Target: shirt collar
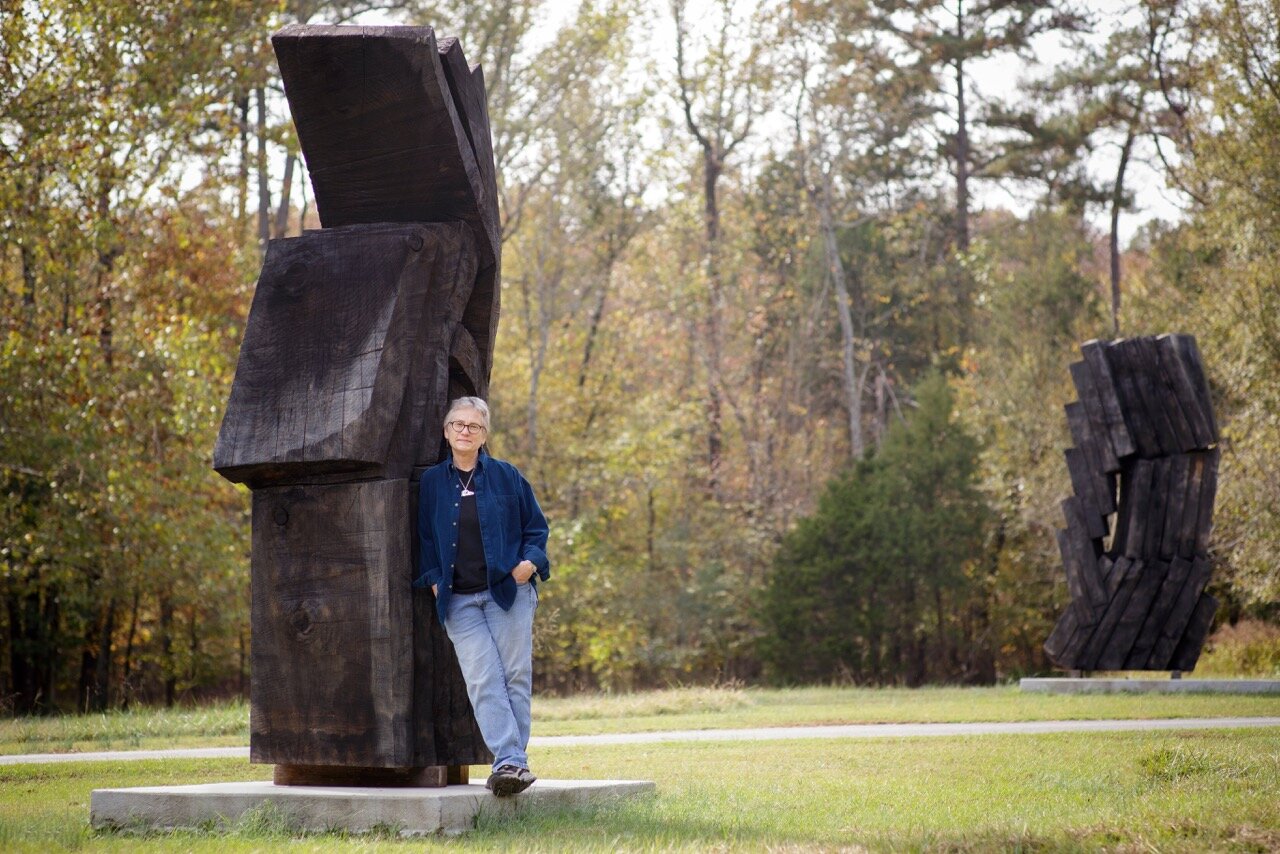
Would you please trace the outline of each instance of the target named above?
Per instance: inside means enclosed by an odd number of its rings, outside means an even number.
[[[483,467],[483,460],[487,455],[482,447],[478,453],[474,470],[477,476],[481,474]],[[450,451],[448,461],[449,470],[455,473],[461,471],[454,465],[452,451]]]

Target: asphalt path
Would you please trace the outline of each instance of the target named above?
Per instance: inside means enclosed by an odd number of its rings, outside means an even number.
[[[1280,717],[1231,717],[1122,720],[1075,720],[1007,722],[864,724],[672,731],[587,735],[535,736],[529,741],[532,748],[569,746],[614,745],[684,742],[749,741],[811,739],[854,739],[1043,734],[1052,733],[1162,731],[1280,727]],[[152,759],[249,758],[249,747],[211,747],[170,749],[10,755],[0,756],[0,765],[37,764],[67,762],[143,760]]]

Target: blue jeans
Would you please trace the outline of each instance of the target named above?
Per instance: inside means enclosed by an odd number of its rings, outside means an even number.
[[[531,723],[532,653],[532,626],[538,597],[533,583],[517,586],[515,600],[510,610],[505,611],[495,603],[488,591],[471,594],[456,594],[450,598],[445,627],[456,653],[475,717],[487,746],[494,756],[493,768],[508,764],[528,768],[527,748]]]

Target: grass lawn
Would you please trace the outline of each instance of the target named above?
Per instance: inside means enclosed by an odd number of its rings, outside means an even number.
[[[92,788],[267,778],[269,770],[239,761],[149,761],[0,767],[0,851],[45,851],[73,849],[123,851],[363,851],[428,848],[539,851],[584,850],[907,850],[1076,849],[1273,851],[1280,847],[1280,728],[1255,730],[969,737],[915,739],[672,744],[539,749],[532,757],[536,770],[546,777],[647,778],[658,782],[657,795],[597,809],[519,814],[511,819],[490,819],[462,839],[401,840],[392,836],[296,835],[267,815],[239,826],[141,836],[123,832],[95,833],[86,826]]]
[[[565,698],[534,697],[534,735],[556,735],[771,726],[891,722],[943,722],[1251,716],[1280,716],[1280,695],[1093,695],[1071,696],[1023,693],[1015,686],[984,688],[927,688],[917,689],[813,688],[791,689],[686,688],[621,695],[583,695]],[[0,721],[0,754],[89,751],[115,749],[248,745],[248,706],[239,702],[188,709],[148,710],[47,718],[7,719]]]

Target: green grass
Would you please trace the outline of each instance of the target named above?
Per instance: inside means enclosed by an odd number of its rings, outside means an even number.
[[[11,718],[0,720],[0,755],[21,753],[70,752],[135,749],[158,749],[176,747],[247,745],[249,708],[242,700],[196,707],[162,708],[144,708],[93,714]]]
[[[824,687],[777,690],[755,689],[679,689],[617,696],[589,695],[567,698],[534,698],[535,735],[550,735],[833,724],[1169,718],[1184,717],[1280,716],[1280,695],[1056,695],[1023,693],[1016,685],[986,688],[866,688]]]
[[[86,826],[92,788],[266,778],[268,770],[239,761],[84,763],[0,767],[0,851],[362,851],[440,849],[549,851],[678,850],[1053,850],[1270,851],[1280,846],[1280,728],[1253,730],[820,741],[703,743],[545,748],[533,752],[534,767],[547,778],[652,778],[658,785],[657,795],[594,809],[525,811],[506,819],[488,818],[463,839],[399,840],[390,829],[367,836],[296,834],[281,816],[261,813],[244,822],[171,833],[94,832]]]
[[[1216,695],[1088,695],[1072,696],[1022,693],[1016,686],[985,688],[872,689],[827,687],[780,690],[731,688],[685,688],[620,695],[582,695],[565,698],[534,698],[534,735],[556,735],[856,723],[878,723],[1254,716],[1280,716],[1280,696]],[[248,741],[248,706],[239,702],[188,709],[130,711],[90,715],[0,720],[0,754],[205,746],[247,745]]]

